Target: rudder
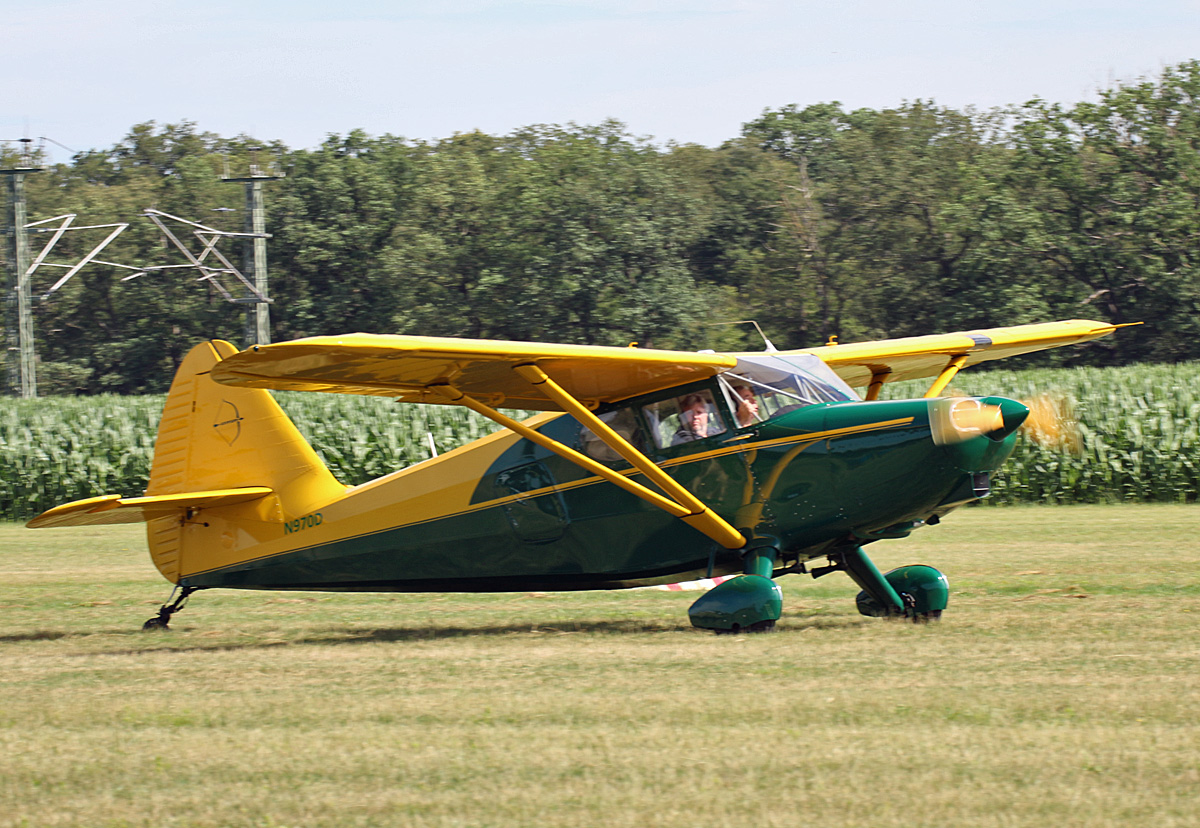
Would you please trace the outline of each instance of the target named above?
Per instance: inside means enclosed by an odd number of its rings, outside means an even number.
[[[238,351],[232,344],[215,339],[196,346],[184,358],[171,385],[160,422],[147,494],[151,496],[248,487],[269,487],[276,494],[257,503],[237,507],[240,517],[257,522],[282,522],[313,511],[342,494],[347,488],[338,482],[267,391],[218,385],[208,377],[214,364]],[[174,517],[149,520],[147,534],[152,559],[162,575],[175,584],[179,581],[189,525]]]

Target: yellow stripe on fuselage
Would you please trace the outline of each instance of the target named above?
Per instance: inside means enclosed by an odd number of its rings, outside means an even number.
[[[671,460],[660,464],[663,467],[671,467],[692,462],[756,449],[807,442],[813,443],[845,436],[900,427],[912,423],[914,418],[908,417],[856,426],[760,441],[740,443],[736,445]]]

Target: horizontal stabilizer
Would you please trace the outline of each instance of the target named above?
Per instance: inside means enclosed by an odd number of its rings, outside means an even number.
[[[49,509],[25,524],[29,528],[38,528],[136,523],[180,514],[189,509],[199,509],[233,505],[257,500],[272,494],[273,489],[265,487],[245,487],[240,488],[138,497],[123,497],[119,495],[105,495],[72,502]]]

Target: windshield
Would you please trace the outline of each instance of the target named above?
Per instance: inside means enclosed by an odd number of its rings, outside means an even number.
[[[858,400],[856,393],[819,358],[811,354],[739,356],[737,367],[719,376],[719,382],[739,427],[747,427],[803,406],[819,403]]]

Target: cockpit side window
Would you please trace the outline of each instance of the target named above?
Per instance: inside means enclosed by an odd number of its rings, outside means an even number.
[[[805,396],[792,378],[780,379],[770,383],[758,381],[750,375],[721,376],[720,383],[731,409],[735,412],[739,427],[748,427],[799,407],[810,405],[818,401]]]
[[[721,434],[728,430],[723,417],[716,404],[711,389],[703,389],[645,405],[642,410],[658,448],[675,446]]]
[[[646,445],[644,432],[633,408],[627,406],[599,415],[600,419],[639,451],[645,451]],[[581,426],[580,433],[583,453],[604,463],[624,462],[618,453],[605,443],[589,429]]]
[[[768,415],[767,404],[763,397],[765,389],[754,385],[740,377],[735,377],[728,381],[722,376],[720,385],[738,428],[746,428],[764,421]]]

